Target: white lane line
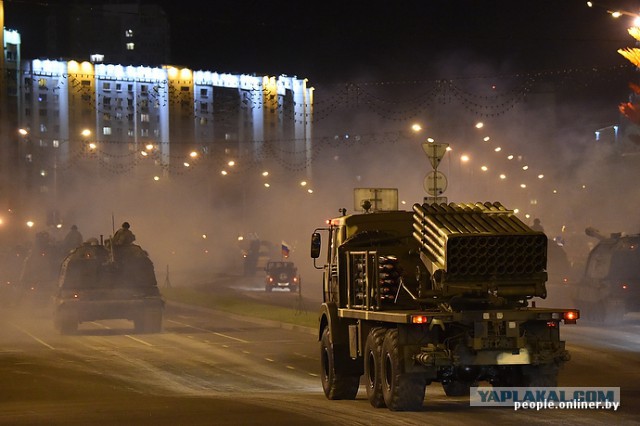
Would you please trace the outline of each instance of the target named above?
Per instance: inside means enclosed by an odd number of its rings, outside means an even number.
[[[30,333],[26,330],[14,324],[11,324],[11,325],[24,333],[39,343],[50,349],[55,350],[55,348],[42,340],[39,338]]]
[[[213,334],[222,337],[237,341],[243,343],[250,343],[249,341],[238,338],[209,330],[193,326],[188,324],[173,320],[167,320],[170,322],[174,323],[191,328],[197,330]]]
[[[153,347],[154,345],[141,339],[140,339],[128,334],[125,334],[124,336],[137,342],[146,345],[150,347]],[[93,324],[104,329],[107,329],[111,330],[112,328],[106,325],[96,322],[91,321],[93,322],[90,323]]]
[[[151,347],[155,346],[154,345],[141,339],[135,337],[130,335],[124,335],[127,337],[135,341],[148,346]]]
[[[264,358],[265,360],[270,362],[274,362],[274,360],[269,358]]]
[[[296,368],[292,366],[288,365],[287,364],[286,368],[292,370],[296,370]]]

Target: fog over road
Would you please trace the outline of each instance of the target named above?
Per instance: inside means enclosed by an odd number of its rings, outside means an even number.
[[[299,424],[400,425],[515,424],[637,424],[640,417],[640,318],[628,315],[624,325],[614,330],[588,325],[564,326],[563,333],[573,357],[561,372],[559,386],[621,386],[622,407],[618,412],[580,410],[514,411],[510,408],[493,409],[469,406],[468,398],[447,398],[438,383],[428,386],[423,411],[397,413],[371,407],[362,386],[356,401],[329,401],[325,399],[319,380],[319,349],[315,334],[310,330],[296,330],[250,319],[244,319],[212,311],[191,309],[169,304],[164,318],[164,332],[160,334],[134,334],[132,324],[123,320],[83,323],[77,335],[61,336],[54,331],[49,312],[4,307],[0,312],[3,327],[0,342],[0,424],[205,424]]]

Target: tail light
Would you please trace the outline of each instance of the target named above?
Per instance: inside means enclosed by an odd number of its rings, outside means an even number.
[[[564,312],[563,317],[565,325],[566,324],[575,324],[578,319],[580,318],[580,314],[578,310],[572,310]]]

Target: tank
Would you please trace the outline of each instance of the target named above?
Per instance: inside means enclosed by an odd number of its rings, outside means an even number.
[[[112,248],[98,243],[86,243],[71,251],[62,261],[55,300],[55,309],[54,322],[57,329],[63,334],[75,333],[82,322],[109,319],[125,319],[133,321],[135,331],[142,333],[156,333],[162,331],[162,321],[164,302],[158,289],[153,264],[146,251],[137,245],[133,244]]]
[[[587,228],[586,234],[599,240],[596,246],[589,252],[584,274],[574,287],[572,293],[573,301],[582,311],[585,319],[606,324],[616,324],[622,322],[626,313],[640,311],[640,234],[626,235],[619,233],[614,233],[607,237],[592,228]]]

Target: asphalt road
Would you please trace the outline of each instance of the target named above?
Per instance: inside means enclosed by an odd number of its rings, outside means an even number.
[[[3,326],[0,335],[0,424],[23,425],[31,424],[208,425],[362,425],[557,424],[637,424],[640,417],[640,318],[630,317],[622,327],[614,329],[582,325],[564,327],[564,335],[573,357],[560,374],[560,386],[621,386],[622,406],[618,412],[581,410],[514,411],[510,408],[491,409],[469,406],[468,398],[447,398],[438,383],[428,386],[423,410],[419,412],[397,413],[371,407],[362,386],[356,401],[327,401],[323,395],[318,375],[318,346],[314,332],[280,327],[276,324],[246,320],[212,311],[190,309],[169,304],[164,320],[164,332],[160,334],[133,334],[132,323],[122,320],[83,323],[77,336],[61,336],[54,331],[48,310],[4,308],[0,311]]]

